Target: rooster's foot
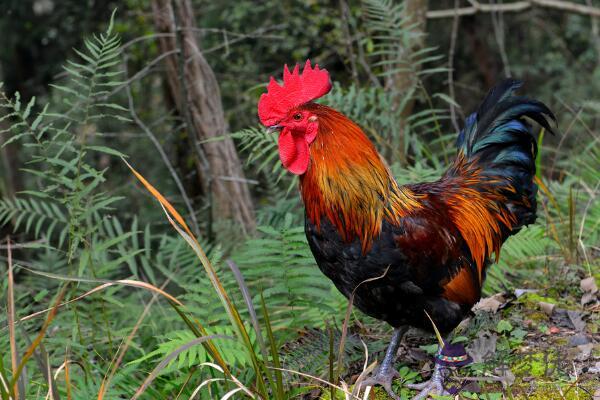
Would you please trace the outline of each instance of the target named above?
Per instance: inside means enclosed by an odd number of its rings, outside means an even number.
[[[413,400],[421,400],[428,399],[432,395],[451,395],[451,393],[447,391],[445,387],[445,383],[447,372],[444,367],[436,364],[434,372],[430,380],[422,383],[416,384],[406,384],[407,387],[414,390],[420,390],[420,393],[413,398]]]
[[[395,400],[400,400],[400,397],[395,394],[392,389],[392,381],[400,375],[395,369],[393,363],[395,357],[402,337],[408,328],[405,327],[395,328],[391,341],[386,351],[386,354],[376,373],[359,384],[362,388],[366,387],[378,385],[383,387],[391,398]]]
[[[392,383],[395,378],[399,377],[399,373],[393,368],[384,369],[378,369],[374,376],[372,376],[360,383],[361,388],[378,385],[384,388],[390,397],[395,400],[400,400],[400,397],[395,394],[392,389]]]

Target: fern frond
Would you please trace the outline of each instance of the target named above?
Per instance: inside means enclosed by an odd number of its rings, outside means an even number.
[[[323,327],[325,319],[333,313],[341,312],[344,302],[341,297],[322,276],[314,261],[307,244],[303,228],[292,226],[292,217],[290,214],[280,229],[264,225],[258,228],[262,238],[249,240],[241,251],[233,258],[237,261],[257,302],[261,293],[268,302],[273,327],[277,330],[287,330],[291,327],[314,326]]]
[[[66,238],[67,231],[68,219],[60,205],[45,198],[40,198],[36,199],[32,197],[28,198],[8,198],[0,199],[0,227],[12,222],[14,232],[22,230],[27,233],[33,234],[36,238],[42,237],[48,239],[56,238],[58,242],[56,247],[60,247]]]

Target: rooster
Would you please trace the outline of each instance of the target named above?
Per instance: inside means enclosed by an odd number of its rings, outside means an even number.
[[[278,146],[281,163],[291,173],[299,176],[299,188],[305,208],[305,230],[310,248],[320,269],[361,312],[392,325],[394,332],[384,359],[375,373],[364,385],[382,385],[394,399],[398,399],[390,386],[396,374],[393,364],[401,338],[409,326],[430,330],[435,326],[441,333],[449,333],[460,323],[480,297],[487,267],[496,259],[505,240],[536,219],[536,185],[534,181],[537,144],[525,116],[552,132],[549,121],[555,121],[554,115],[543,103],[512,94],[522,83],[508,79],[491,90],[476,111],[466,119],[464,128],[458,135],[456,157],[442,177],[434,182],[398,185],[386,164],[360,126],[336,110],[314,101],[328,93],[332,86],[328,72],[307,60],[301,74],[297,64],[291,73],[285,65],[282,85],[273,78],[259,100],[258,113],[261,123],[271,131],[279,131]],[[442,340],[436,359],[436,366],[430,381],[412,387],[422,390],[417,399],[444,392],[444,365],[467,360],[467,353],[450,356],[444,353]]]

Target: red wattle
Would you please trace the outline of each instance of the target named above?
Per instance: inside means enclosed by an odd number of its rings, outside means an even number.
[[[280,159],[284,167],[289,171],[297,175],[301,175],[305,173],[308,167],[310,157],[308,144],[303,133],[297,133],[285,127],[280,133],[278,142]]]

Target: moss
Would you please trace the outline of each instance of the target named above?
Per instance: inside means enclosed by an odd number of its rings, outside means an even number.
[[[389,400],[390,398],[384,389],[379,387],[375,387],[371,392],[369,398],[369,400]]]
[[[532,312],[532,313],[528,315],[529,319],[530,319],[535,322],[539,323],[540,322],[544,322],[549,321],[549,319],[548,315],[543,312]]]
[[[568,343],[568,338],[564,337],[561,337],[554,339],[553,344],[559,346],[566,346]]]
[[[384,388],[377,386],[371,389],[369,396],[369,400],[389,400],[390,398]],[[395,386],[394,390],[400,395],[402,399],[412,398],[412,396],[407,397],[408,389],[404,389],[402,390]],[[321,394],[319,398],[321,400],[331,400],[330,391],[325,389]],[[335,400],[344,400],[345,398],[344,394],[340,391],[336,391]],[[351,392],[354,388],[353,384],[349,389]]]
[[[557,300],[553,298],[549,297],[543,297],[536,293],[524,293],[517,301],[518,303],[537,306],[539,302],[544,302],[553,304],[557,304]]]
[[[556,354],[541,353],[527,354],[513,366],[512,371],[517,376],[524,376],[543,377],[555,370],[557,366],[557,361]]]
[[[517,383],[511,387],[512,394],[515,400],[581,400],[587,397],[587,393],[593,393],[597,390],[599,385],[591,381],[587,381],[578,385],[579,390],[575,387],[568,383],[544,382],[537,382],[535,390],[530,392],[531,388],[530,383]]]

